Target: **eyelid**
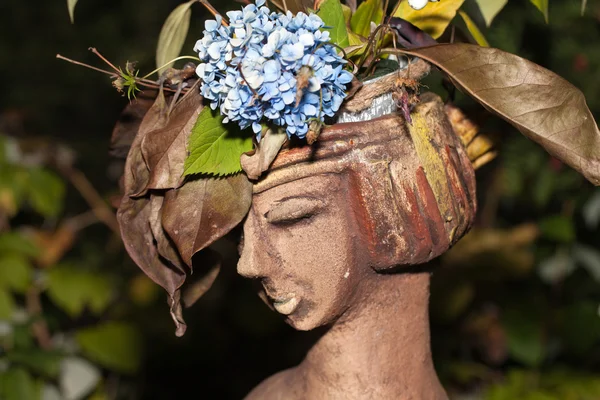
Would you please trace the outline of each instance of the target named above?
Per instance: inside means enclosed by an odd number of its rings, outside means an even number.
[[[311,197],[293,197],[291,198],[283,199],[275,203],[271,209],[264,214],[267,222],[274,224],[294,221],[309,217],[313,215],[325,207],[325,201]]]

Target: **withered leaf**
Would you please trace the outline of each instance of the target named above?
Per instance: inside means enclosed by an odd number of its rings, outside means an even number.
[[[182,99],[176,104],[164,125],[147,133],[141,145],[144,158],[150,171],[150,178],[148,183],[141,194],[150,189],[170,189],[179,187],[182,183],[184,167],[184,162],[187,156],[186,142],[202,108],[202,97],[199,92],[197,85],[193,85]]]
[[[144,137],[147,132],[157,125],[161,124],[164,119],[166,110],[166,104],[164,96],[161,90],[158,95],[154,103],[145,115],[140,125],[137,133],[129,151],[125,167],[124,176],[124,185],[126,197],[140,192],[147,184],[149,180],[149,171],[141,151],[141,144]]]
[[[160,220],[160,207],[153,206],[151,196],[139,197],[135,198],[131,196],[143,188],[147,184],[149,177],[149,172],[142,155],[141,148],[141,143],[149,127],[160,124],[167,106],[161,92],[157,100],[145,116],[130,149],[125,168],[124,177],[124,195],[119,206],[117,217],[121,230],[122,240],[127,251],[135,263],[155,282],[164,288],[168,293],[171,312],[177,327],[177,335],[181,336],[185,331],[185,324],[176,311],[182,307],[179,303],[179,290],[185,279],[185,271],[161,256],[152,229],[152,224]],[[160,197],[155,201],[161,201]]]
[[[123,241],[126,249],[133,260],[153,281],[161,286],[172,296],[177,289],[182,285],[185,279],[185,272],[174,266],[165,259],[160,256],[150,224],[152,218],[152,209],[149,197],[138,198],[134,199],[128,196],[124,196],[117,214],[118,219],[120,224]]]
[[[151,231],[156,244],[159,255],[172,264],[178,272],[185,273],[186,269],[177,249],[164,230],[161,219],[162,215],[162,207],[164,199],[164,194],[150,194],[150,209],[149,222]]]
[[[274,131],[269,128],[260,142],[254,150],[241,155],[241,163],[242,167],[249,179],[255,180],[260,178],[261,174],[267,170],[277,155],[279,151],[287,139],[287,136],[284,130]]]
[[[252,195],[252,185],[244,173],[231,176],[219,178],[204,177],[189,181],[178,189],[166,192],[163,207],[162,223],[164,228],[177,247],[185,263],[191,267],[193,255],[222,237],[242,221],[250,207]]]
[[[402,51],[407,54],[421,57],[442,69],[459,88],[461,88],[486,108],[514,126],[526,136],[543,146],[549,153],[583,174],[593,184],[600,185],[600,132],[581,91],[561,77],[542,67],[515,55],[504,52],[500,50],[462,43],[460,44],[442,44],[434,46]]]

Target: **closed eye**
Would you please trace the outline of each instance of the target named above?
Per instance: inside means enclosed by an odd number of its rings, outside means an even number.
[[[310,218],[321,211],[326,205],[324,201],[313,197],[293,197],[280,200],[272,205],[271,209],[264,214],[267,221],[272,224],[279,224],[281,225],[294,223]]]

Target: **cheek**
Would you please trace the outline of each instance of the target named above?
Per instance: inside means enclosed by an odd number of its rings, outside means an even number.
[[[341,228],[340,218],[320,218],[316,219],[309,224],[302,225],[296,224],[293,228],[278,234],[276,246],[279,250],[282,258],[283,274],[280,284],[291,285],[290,289],[300,289],[303,305],[301,314],[291,317],[292,321],[297,319],[313,327],[330,322],[341,315],[348,306],[350,296],[356,283],[354,252],[348,232]]]

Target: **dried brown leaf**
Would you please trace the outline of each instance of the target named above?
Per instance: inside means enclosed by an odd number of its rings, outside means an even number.
[[[265,135],[257,146],[257,148],[252,151],[241,155],[241,159],[240,160],[242,167],[249,179],[255,180],[259,179],[262,173],[267,170],[277,155],[279,151],[287,139],[286,132],[282,130],[275,132],[271,129],[267,129]]]
[[[124,180],[125,196],[135,195],[141,191],[148,184],[149,178],[149,171],[141,151],[141,144],[145,136],[152,128],[162,124],[164,120],[167,105],[163,94],[161,91],[151,108],[150,108],[141,122],[136,136],[133,142],[127,158],[124,174]]]
[[[145,187],[149,179],[149,172],[142,155],[141,148],[142,141],[149,128],[162,123],[166,106],[161,92],[156,101],[144,118],[133,142],[126,163],[124,177],[124,195],[119,206],[117,216],[124,245],[131,258],[152,280],[164,288],[168,293],[171,312],[177,327],[177,335],[181,336],[185,330],[185,324],[180,316],[179,290],[185,279],[185,270],[180,266],[174,265],[159,254],[159,242],[164,248],[166,241],[157,234],[158,239],[154,237],[152,226],[159,222],[161,207],[152,201],[163,201],[160,197],[153,198],[149,195],[142,197],[134,197],[130,196]]]
[[[150,189],[172,189],[181,186],[183,178],[184,164],[187,154],[187,140],[202,108],[202,98],[195,84],[174,107],[165,125],[147,133],[141,145],[142,153],[150,171],[149,181],[141,194]]]
[[[561,77],[542,67],[515,55],[495,49],[461,43],[459,44],[444,44],[428,47],[402,51],[408,54],[421,57],[442,69],[457,86],[469,94],[487,109],[513,125],[526,136],[543,146],[549,153],[583,174],[593,184],[600,185],[600,132],[581,91]]]
[[[242,221],[250,208],[252,193],[252,185],[244,173],[222,178],[201,178],[186,182],[183,186],[175,190],[171,190],[166,193],[163,208],[162,222],[164,228],[177,247],[184,261],[191,267],[192,263],[192,256],[199,251],[207,247],[227,233]]]
[[[164,199],[164,194],[150,194],[150,208],[149,223],[152,234],[156,244],[159,255],[172,264],[178,272],[185,273],[186,269],[177,249],[164,230],[161,220],[162,216],[162,207]]]

